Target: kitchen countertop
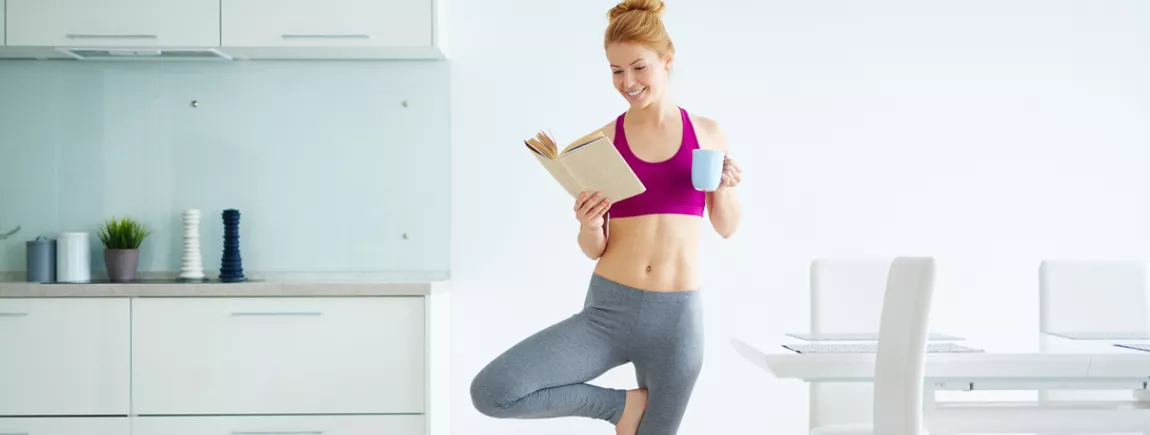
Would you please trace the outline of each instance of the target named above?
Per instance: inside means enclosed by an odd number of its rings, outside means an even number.
[[[249,274],[247,282],[225,283],[215,279],[188,282],[175,279],[176,273],[141,272],[138,281],[127,283],[113,283],[95,275],[91,283],[25,283],[23,273],[0,272],[0,298],[91,297],[337,297],[360,296],[423,296],[447,292],[448,274],[443,272],[347,273],[283,273]]]

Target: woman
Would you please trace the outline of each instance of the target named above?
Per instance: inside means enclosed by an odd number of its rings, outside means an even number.
[[[725,160],[720,188],[712,192],[695,191],[691,181],[691,157],[693,148],[728,150],[725,139],[716,121],[684,111],[671,102],[666,90],[674,49],[661,21],[663,5],[660,0],[625,0],[611,10],[604,43],[616,90],[630,103],[630,109],[602,128],[648,189],[640,195],[615,202],[594,192],[585,192],[575,200],[574,213],[580,224],[577,241],[584,254],[597,261],[582,311],[521,341],[481,369],[470,386],[474,406],[485,415],[501,418],[549,418],[575,416],[599,419],[615,424],[617,434],[669,435],[677,432],[702,365],[703,330],[697,259],[704,210],[714,230],[724,238],[732,236],[739,224],[742,212],[734,190],[740,179],[739,167],[729,157]],[[639,387],[630,391],[591,386],[589,381],[626,362],[634,363]]]

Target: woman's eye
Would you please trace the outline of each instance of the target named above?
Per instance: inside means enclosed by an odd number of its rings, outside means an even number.
[[[635,69],[640,70],[646,69],[645,68],[645,64],[644,66],[640,66]]]

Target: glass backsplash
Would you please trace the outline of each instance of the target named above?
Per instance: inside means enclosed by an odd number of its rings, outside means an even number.
[[[338,272],[447,271],[449,263],[450,195],[449,63],[442,61],[366,62],[338,61],[222,62],[54,61],[0,61],[0,234],[21,225],[21,231],[0,243],[0,272],[25,270],[25,241],[62,232],[83,231],[91,233],[93,273],[103,270],[102,248],[94,232],[99,224],[110,217],[134,217],[155,231],[141,249],[140,271],[178,271],[183,249],[183,210],[201,209],[200,245],[207,276],[218,275],[223,239],[222,210],[239,209],[243,269],[258,272]]]

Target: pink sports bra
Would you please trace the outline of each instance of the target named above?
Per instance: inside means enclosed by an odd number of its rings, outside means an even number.
[[[669,159],[659,162],[649,162],[641,159],[634,155],[626,139],[624,128],[624,114],[619,115],[616,122],[614,144],[622,156],[645,186],[647,190],[639,195],[612,203],[608,213],[609,217],[618,218],[661,213],[703,216],[706,193],[695,189],[691,180],[692,150],[699,148],[698,140],[689,116],[685,110],[680,108],[683,125],[683,137],[678,151]]]

